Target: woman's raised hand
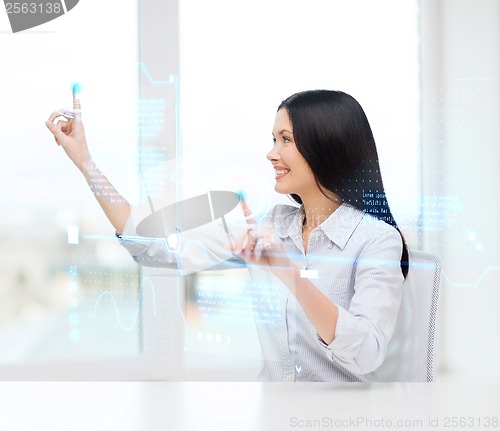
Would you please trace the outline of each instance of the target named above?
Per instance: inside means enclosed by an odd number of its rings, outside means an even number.
[[[130,205],[116,190],[106,177],[93,163],[87,144],[81,116],[81,104],[73,87],[73,111],[58,110],[52,113],[46,123],[47,127],[53,135],[58,145],[62,146],[68,156],[80,170],[84,176],[90,188],[107,217],[115,228],[117,233],[121,234],[131,211]],[[64,117],[66,119],[59,119],[56,124],[54,121],[60,117]]]
[[[73,112],[55,111],[50,115],[49,119],[45,123],[47,127],[54,136],[56,143],[62,147],[68,156],[80,170],[90,169],[92,163],[92,159],[87,144],[81,116],[81,104],[75,92],[73,92]],[[64,117],[69,119],[60,119],[55,123],[54,121],[60,117]],[[71,113],[74,118],[68,118]]]

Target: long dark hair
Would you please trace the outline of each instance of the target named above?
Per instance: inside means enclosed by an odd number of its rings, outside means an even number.
[[[409,261],[408,248],[404,238],[395,221],[388,204],[383,185],[375,142],[368,120],[361,106],[351,95],[338,91],[314,90],[297,93],[284,100],[278,107],[278,111],[283,108],[287,110],[293,129],[294,139],[298,150],[310,167],[318,184],[337,195],[345,202],[382,220],[395,228],[400,233],[403,244],[403,250],[401,258],[401,269],[405,279],[408,272]],[[298,204],[303,203],[298,195],[290,195]]]

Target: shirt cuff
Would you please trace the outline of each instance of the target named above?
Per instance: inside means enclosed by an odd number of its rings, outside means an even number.
[[[146,251],[148,247],[148,243],[143,239],[137,236],[135,224],[134,210],[133,208],[126,222],[122,233],[114,232],[117,238],[121,245],[125,247],[132,256],[137,256]]]
[[[330,344],[326,344],[318,335],[318,340],[328,358],[332,360],[336,360],[342,363],[346,363],[350,362],[356,357],[363,342],[368,335],[369,331],[366,324],[358,319],[342,307],[337,306],[339,311],[335,334],[335,338]]]

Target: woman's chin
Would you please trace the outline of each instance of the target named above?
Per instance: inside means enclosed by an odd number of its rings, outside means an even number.
[[[280,194],[291,194],[291,193],[287,188],[282,186],[282,185],[277,183],[276,185],[275,183],[275,191]]]

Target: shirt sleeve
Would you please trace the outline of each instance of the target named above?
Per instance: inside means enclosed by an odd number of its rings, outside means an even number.
[[[388,343],[393,333],[402,298],[404,278],[401,271],[400,262],[402,251],[402,241],[399,232],[392,229],[378,236],[363,249],[355,264],[355,274],[354,293],[348,309],[338,306],[339,313],[335,333],[335,339],[328,345],[318,336],[318,340],[328,358],[337,363],[352,373],[362,375],[370,373],[379,367],[385,359]]]
[[[180,232],[170,241],[164,238],[147,238],[139,236],[136,231],[138,212],[133,209],[127,221],[122,234],[117,236],[119,241],[127,250],[136,262],[144,266],[169,268],[178,270],[182,276],[202,270],[231,268],[244,265],[244,261],[230,251],[229,246],[235,227],[233,226],[233,233],[229,234],[226,230],[221,220],[216,220],[203,226],[184,232]]]

